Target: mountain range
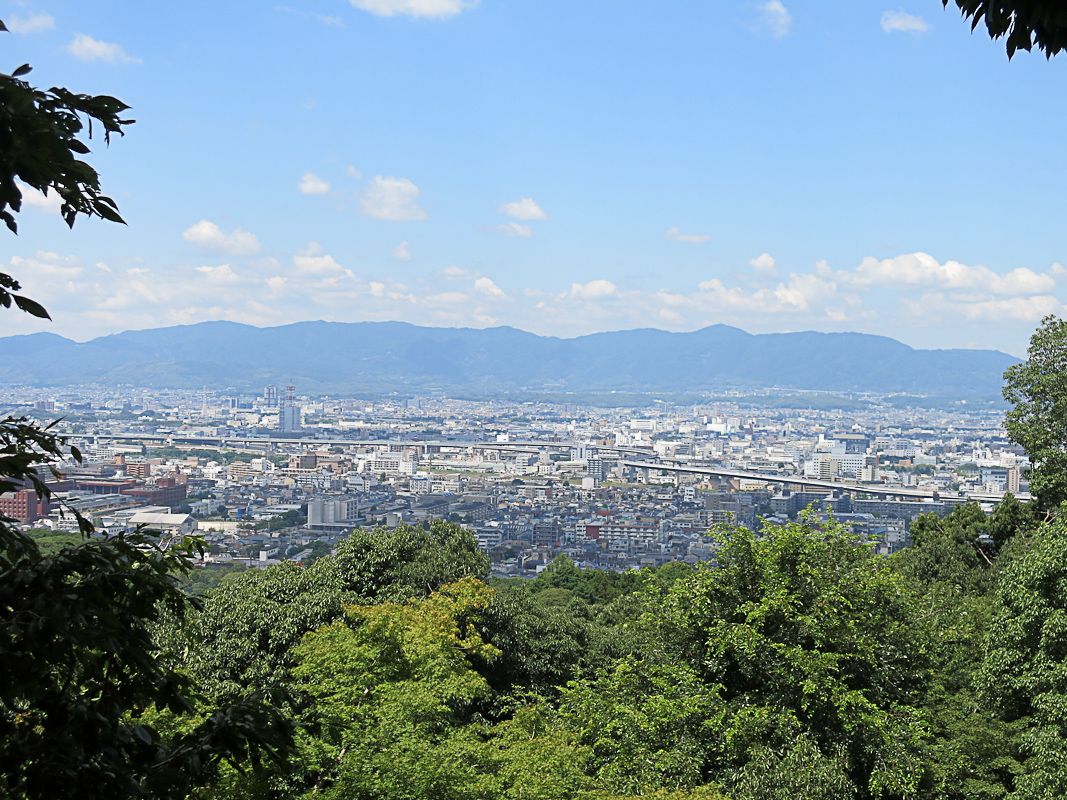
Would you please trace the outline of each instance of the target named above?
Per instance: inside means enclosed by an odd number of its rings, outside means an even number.
[[[1019,359],[995,350],[917,350],[890,338],[865,334],[808,332],[754,335],[727,325],[713,325],[687,334],[644,329],[593,334],[569,339],[541,336],[508,327],[483,329],[422,327],[402,322],[302,322],[268,329],[222,321],[120,333],[79,343],[54,334],[40,333],[0,338],[0,378],[10,384],[57,386],[90,383],[167,388],[207,388],[258,394],[266,384],[282,385],[291,379],[302,394],[363,394],[438,390],[490,394],[508,392],[699,392],[758,387],[845,392],[901,393],[943,397],[999,397],[1003,371]]]

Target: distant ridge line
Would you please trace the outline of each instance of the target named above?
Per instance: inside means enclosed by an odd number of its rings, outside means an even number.
[[[917,350],[891,338],[867,334],[810,332],[754,334],[719,323],[693,332],[674,333],[651,328],[591,334],[568,339],[538,335],[508,327],[482,329],[425,327],[401,322],[302,322],[262,329],[241,323],[218,321],[114,334],[79,343],[48,332],[0,338],[0,378],[11,384],[54,386],[94,383],[182,389],[202,388],[259,393],[266,384],[281,384],[291,376],[301,393],[324,394],[415,392],[428,387],[447,392],[706,392],[774,386],[785,389],[848,392],[903,393],[942,397],[999,397],[1003,372],[1019,359],[993,350]]]

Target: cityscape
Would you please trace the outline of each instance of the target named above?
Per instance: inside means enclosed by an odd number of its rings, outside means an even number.
[[[57,427],[83,455],[83,462],[64,464],[50,504],[28,488],[0,497],[0,510],[29,527],[76,531],[75,510],[111,534],[141,526],[203,535],[210,546],[204,565],[262,568],[284,561],[303,563],[329,552],[356,527],[385,528],[449,519],[471,529],[497,575],[535,577],[562,553],[583,567],[620,571],[715,559],[715,525],[738,524],[753,530],[786,524],[811,507],[814,521],[836,519],[885,555],[907,545],[909,524],[922,513],[947,514],[961,502],[976,501],[989,513],[1007,492],[1027,500],[1027,455],[1005,437],[1000,408],[958,401],[940,409],[898,408],[888,398],[858,397],[849,409],[762,408],[752,395],[678,407],[658,402],[644,408],[603,408],[545,402],[473,401],[431,396],[393,399],[309,398],[292,385],[270,385],[258,396],[206,392],[69,387],[53,395],[27,386],[3,391],[8,409],[46,423],[59,419]],[[811,406],[826,406],[825,396],[809,395]],[[803,394],[787,405],[803,406]]]

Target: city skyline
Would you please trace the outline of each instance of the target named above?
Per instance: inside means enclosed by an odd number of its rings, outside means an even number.
[[[1062,165],[1062,59],[1021,52],[1009,63],[1002,48],[934,0],[906,4],[678,3],[668,9],[598,2],[582,5],[414,0],[325,0],[288,6],[186,4],[181,10],[116,1],[94,7],[38,1],[0,3],[9,66],[30,62],[34,84],[118,96],[138,122],[108,148],[95,138],[90,159],[130,226],[83,220],[67,232],[51,199],[27,194],[18,237],[7,236],[3,267],[51,310],[53,324],[5,314],[0,335],[47,330],[81,341],[122,330],[225,319],[267,327],[302,320],[399,320],[423,325],[516,328],[558,337],[646,326],[681,332],[720,322],[755,333],[807,330],[875,332],[921,348],[981,347],[1020,355],[1041,316],[1063,311],[1064,244],[1057,233],[1067,205],[1047,176]]]

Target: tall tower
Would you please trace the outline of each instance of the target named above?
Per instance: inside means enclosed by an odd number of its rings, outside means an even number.
[[[295,392],[295,388],[290,378],[290,383],[286,387],[286,393],[279,410],[279,430],[283,432],[292,432],[301,430],[301,415],[299,406],[297,404]]]
[[[276,386],[272,385],[269,385],[265,387],[263,398],[264,398],[264,404],[266,408],[278,408],[278,391]]]
[[[1019,466],[1015,465],[1008,469],[1006,484],[1006,491],[1014,495],[1019,494],[1021,481],[1021,470]]]

